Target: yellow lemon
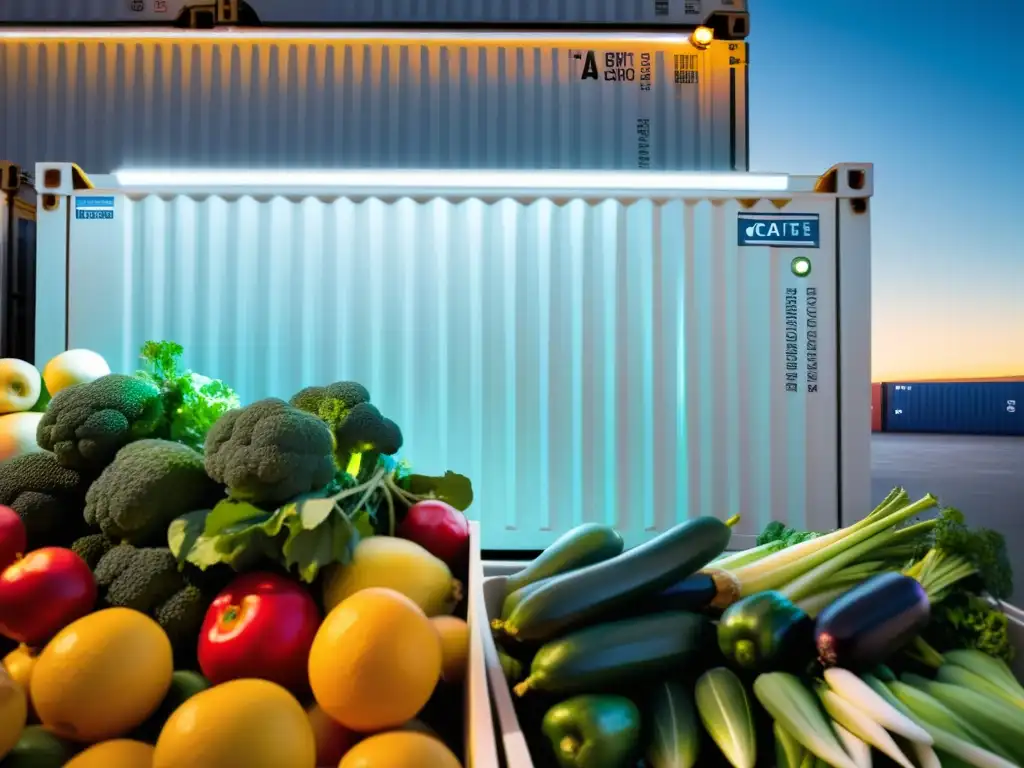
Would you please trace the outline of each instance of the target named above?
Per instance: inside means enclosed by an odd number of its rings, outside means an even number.
[[[151,618],[139,612],[124,608],[108,608],[88,615],[69,624],[47,644],[37,660],[31,678],[31,696],[34,707],[43,725],[60,736],[81,742],[100,742],[121,737],[147,719],[158,707],[169,689],[173,672],[172,645],[161,627]]]
[[[426,734],[408,731],[396,731],[376,735],[368,738],[353,747],[342,759],[338,768],[461,768],[460,762],[450,750],[439,740]]]
[[[370,732],[397,727],[415,716],[428,701],[440,677],[442,656],[440,637],[424,613],[411,599],[390,589],[370,588],[358,592],[344,600],[327,615],[316,635],[309,655],[309,681],[317,703],[331,717],[352,730]]]
[[[0,670],[0,759],[7,755],[17,743],[26,724],[28,711],[26,694],[23,688],[4,671]]]
[[[38,656],[22,645],[5,656],[2,663],[4,668],[11,678],[21,686],[28,696],[30,689],[31,678]],[[29,718],[34,717],[34,710],[30,698],[28,704]]]
[[[468,662],[470,642],[470,634],[468,625],[464,620],[450,616],[438,616],[431,620],[441,639],[442,645],[442,677],[446,682],[453,683],[461,682],[465,678]]]
[[[154,750],[151,745],[128,739],[117,739],[96,744],[80,753],[65,764],[63,768],[152,768]]]
[[[268,681],[256,679],[239,679],[215,686],[194,695],[183,703],[168,719],[157,740],[152,768],[304,768],[316,768],[316,745],[313,730],[305,710],[286,689]]]

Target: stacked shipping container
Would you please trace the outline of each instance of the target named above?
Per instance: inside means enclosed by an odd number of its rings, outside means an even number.
[[[1024,380],[1015,381],[872,383],[872,432],[969,434],[1005,436],[1024,436]]]

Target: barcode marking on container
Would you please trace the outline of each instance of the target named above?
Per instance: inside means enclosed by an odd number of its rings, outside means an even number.
[[[670,12],[669,4],[669,0],[655,0],[654,5],[654,12],[655,16],[668,16]]]
[[[677,85],[687,84],[692,85],[698,84],[699,80],[699,73],[697,72],[698,62],[698,56],[695,54],[676,54],[674,57],[674,80]]]

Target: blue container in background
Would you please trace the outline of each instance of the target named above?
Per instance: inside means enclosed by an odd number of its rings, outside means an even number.
[[[887,383],[884,431],[888,432],[966,434],[1024,436],[1024,382],[930,383]]]

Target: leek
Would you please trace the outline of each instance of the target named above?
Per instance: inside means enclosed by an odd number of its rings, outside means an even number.
[[[754,563],[784,548],[784,543],[780,541],[772,541],[755,547],[737,552],[727,552],[714,560],[708,565],[717,569],[732,570]]]
[[[923,498],[896,511],[875,516],[871,515],[852,526],[780,551],[733,573],[740,583],[742,596],[780,588],[856,546],[908,519],[936,505],[937,499],[929,493]],[[801,590],[806,589],[805,595],[813,593],[816,582],[802,584]],[[825,578],[853,561],[847,557],[835,569],[823,577]],[[858,552],[858,558],[871,549],[866,548]],[[877,545],[883,544],[887,539],[883,538],[875,541]]]

